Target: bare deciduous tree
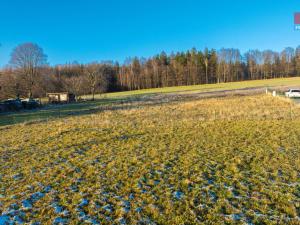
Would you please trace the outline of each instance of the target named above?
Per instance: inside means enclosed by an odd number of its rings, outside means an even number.
[[[3,100],[9,98],[14,98],[22,95],[25,94],[24,91],[24,85],[19,78],[19,76],[12,71],[14,70],[7,68],[6,68],[1,71],[0,72],[0,100]]]
[[[25,43],[16,47],[13,51],[11,55],[10,65],[21,75],[24,80],[25,81],[28,92],[28,97],[32,99],[32,90],[36,79],[39,74],[39,69],[47,64],[47,56],[44,54],[43,49],[36,44],[32,43]]]
[[[86,82],[85,77],[81,76],[73,76],[69,77],[66,77],[63,81],[65,89],[66,90],[71,93],[75,94],[76,98],[77,98],[81,95],[86,94],[86,88],[85,90]]]
[[[91,63],[91,64],[86,65],[85,69],[85,73],[90,87],[90,91],[92,95],[92,100],[96,99],[95,98],[95,94],[97,91],[101,92],[105,91],[105,90],[107,86],[107,80],[106,76],[107,70],[108,67],[104,64]]]

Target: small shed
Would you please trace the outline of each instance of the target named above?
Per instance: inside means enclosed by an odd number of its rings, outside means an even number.
[[[63,103],[68,103],[75,102],[76,100],[75,95],[71,93],[67,92],[63,92],[59,93],[47,93],[47,95],[49,103],[53,104],[54,102],[54,104]]]

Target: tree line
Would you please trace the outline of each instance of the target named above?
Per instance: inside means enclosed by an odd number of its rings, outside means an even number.
[[[276,52],[271,50],[250,50],[242,55],[239,49],[229,48],[223,48],[219,50],[211,49],[206,49],[199,51],[194,48],[188,51],[168,54],[164,52],[148,59],[135,57],[127,59],[121,66],[118,62],[109,61],[93,62],[86,64],[80,64],[76,62],[61,65],[51,66],[47,63],[47,57],[44,53],[42,48],[33,43],[26,43],[18,46],[13,50],[9,64],[0,71],[0,99],[4,99],[18,97],[44,97],[47,92],[59,92],[66,91],[71,92],[78,96],[90,94],[94,100],[94,94],[116,91],[136,90],[141,89],[174,86],[205,84],[261,79],[280,78],[287,77],[300,76],[300,46],[295,49],[291,47],[287,47],[280,52]]]

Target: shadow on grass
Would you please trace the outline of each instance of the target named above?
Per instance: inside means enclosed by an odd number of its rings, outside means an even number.
[[[111,110],[128,109],[144,105],[139,103],[143,101],[147,100],[156,94],[150,94],[146,95],[139,95],[119,97],[98,99],[94,101],[88,101],[69,104],[55,105],[48,105],[36,110],[23,110],[18,112],[14,112],[0,113],[0,126],[4,126],[16,124],[21,123],[26,123],[39,122],[51,120],[57,118],[65,118],[71,116],[79,116],[91,114],[99,112],[106,110]],[[147,105],[151,104],[148,101]],[[138,103],[138,106],[133,103]]]
[[[114,105],[118,106],[127,103],[138,100],[138,97],[131,98],[127,97],[122,98],[108,98],[100,99],[93,101],[89,101],[69,104],[55,105],[48,105],[36,110],[25,110],[17,112],[0,113],[0,126],[10,125],[27,122],[40,121],[45,121],[51,119],[59,118],[63,118],[71,116],[91,114],[96,112],[94,111],[101,111],[105,109]]]
[[[4,113],[0,114],[0,126],[13,125],[13,124],[39,122],[46,121],[57,118],[65,118],[71,116],[79,116],[92,114],[107,110],[119,110],[139,108],[146,106],[152,106],[165,104],[173,102],[181,102],[204,98],[225,97],[229,95],[253,95],[262,93],[263,89],[259,88],[255,89],[250,89],[233,90],[208,92],[202,93],[179,94],[177,93],[168,94],[164,93],[146,94],[140,94],[128,96],[116,97],[97,99],[94,101],[90,101],[61,105],[49,105],[37,110],[29,110],[17,112]]]

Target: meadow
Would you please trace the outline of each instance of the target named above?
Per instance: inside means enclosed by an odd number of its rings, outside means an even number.
[[[92,114],[98,111],[102,111],[108,109],[123,107],[124,104],[140,101],[145,101],[145,98],[154,97],[158,95],[166,95],[170,94],[185,95],[197,94],[215,92],[240,90],[243,89],[267,89],[265,88],[287,89],[287,87],[300,87],[300,77],[294,77],[292,78],[285,78],[261,80],[257,80],[247,81],[200,85],[184,86],[171,87],[148,89],[101,94],[95,96],[96,101],[90,101],[64,105],[50,106],[43,107],[42,109],[36,110],[26,110],[19,112],[0,113],[0,126],[36,121],[45,121],[57,118],[62,118],[81,115]],[[92,96],[88,95],[80,96],[81,100],[89,100]],[[47,105],[48,99],[42,97],[41,102]]]
[[[99,111],[89,114],[59,118],[47,121],[38,121],[0,127],[0,224],[172,224],[300,224],[300,108],[291,101],[267,95],[231,96],[222,98],[194,99],[167,102],[163,104],[146,104],[142,101],[127,103],[127,108]]]

